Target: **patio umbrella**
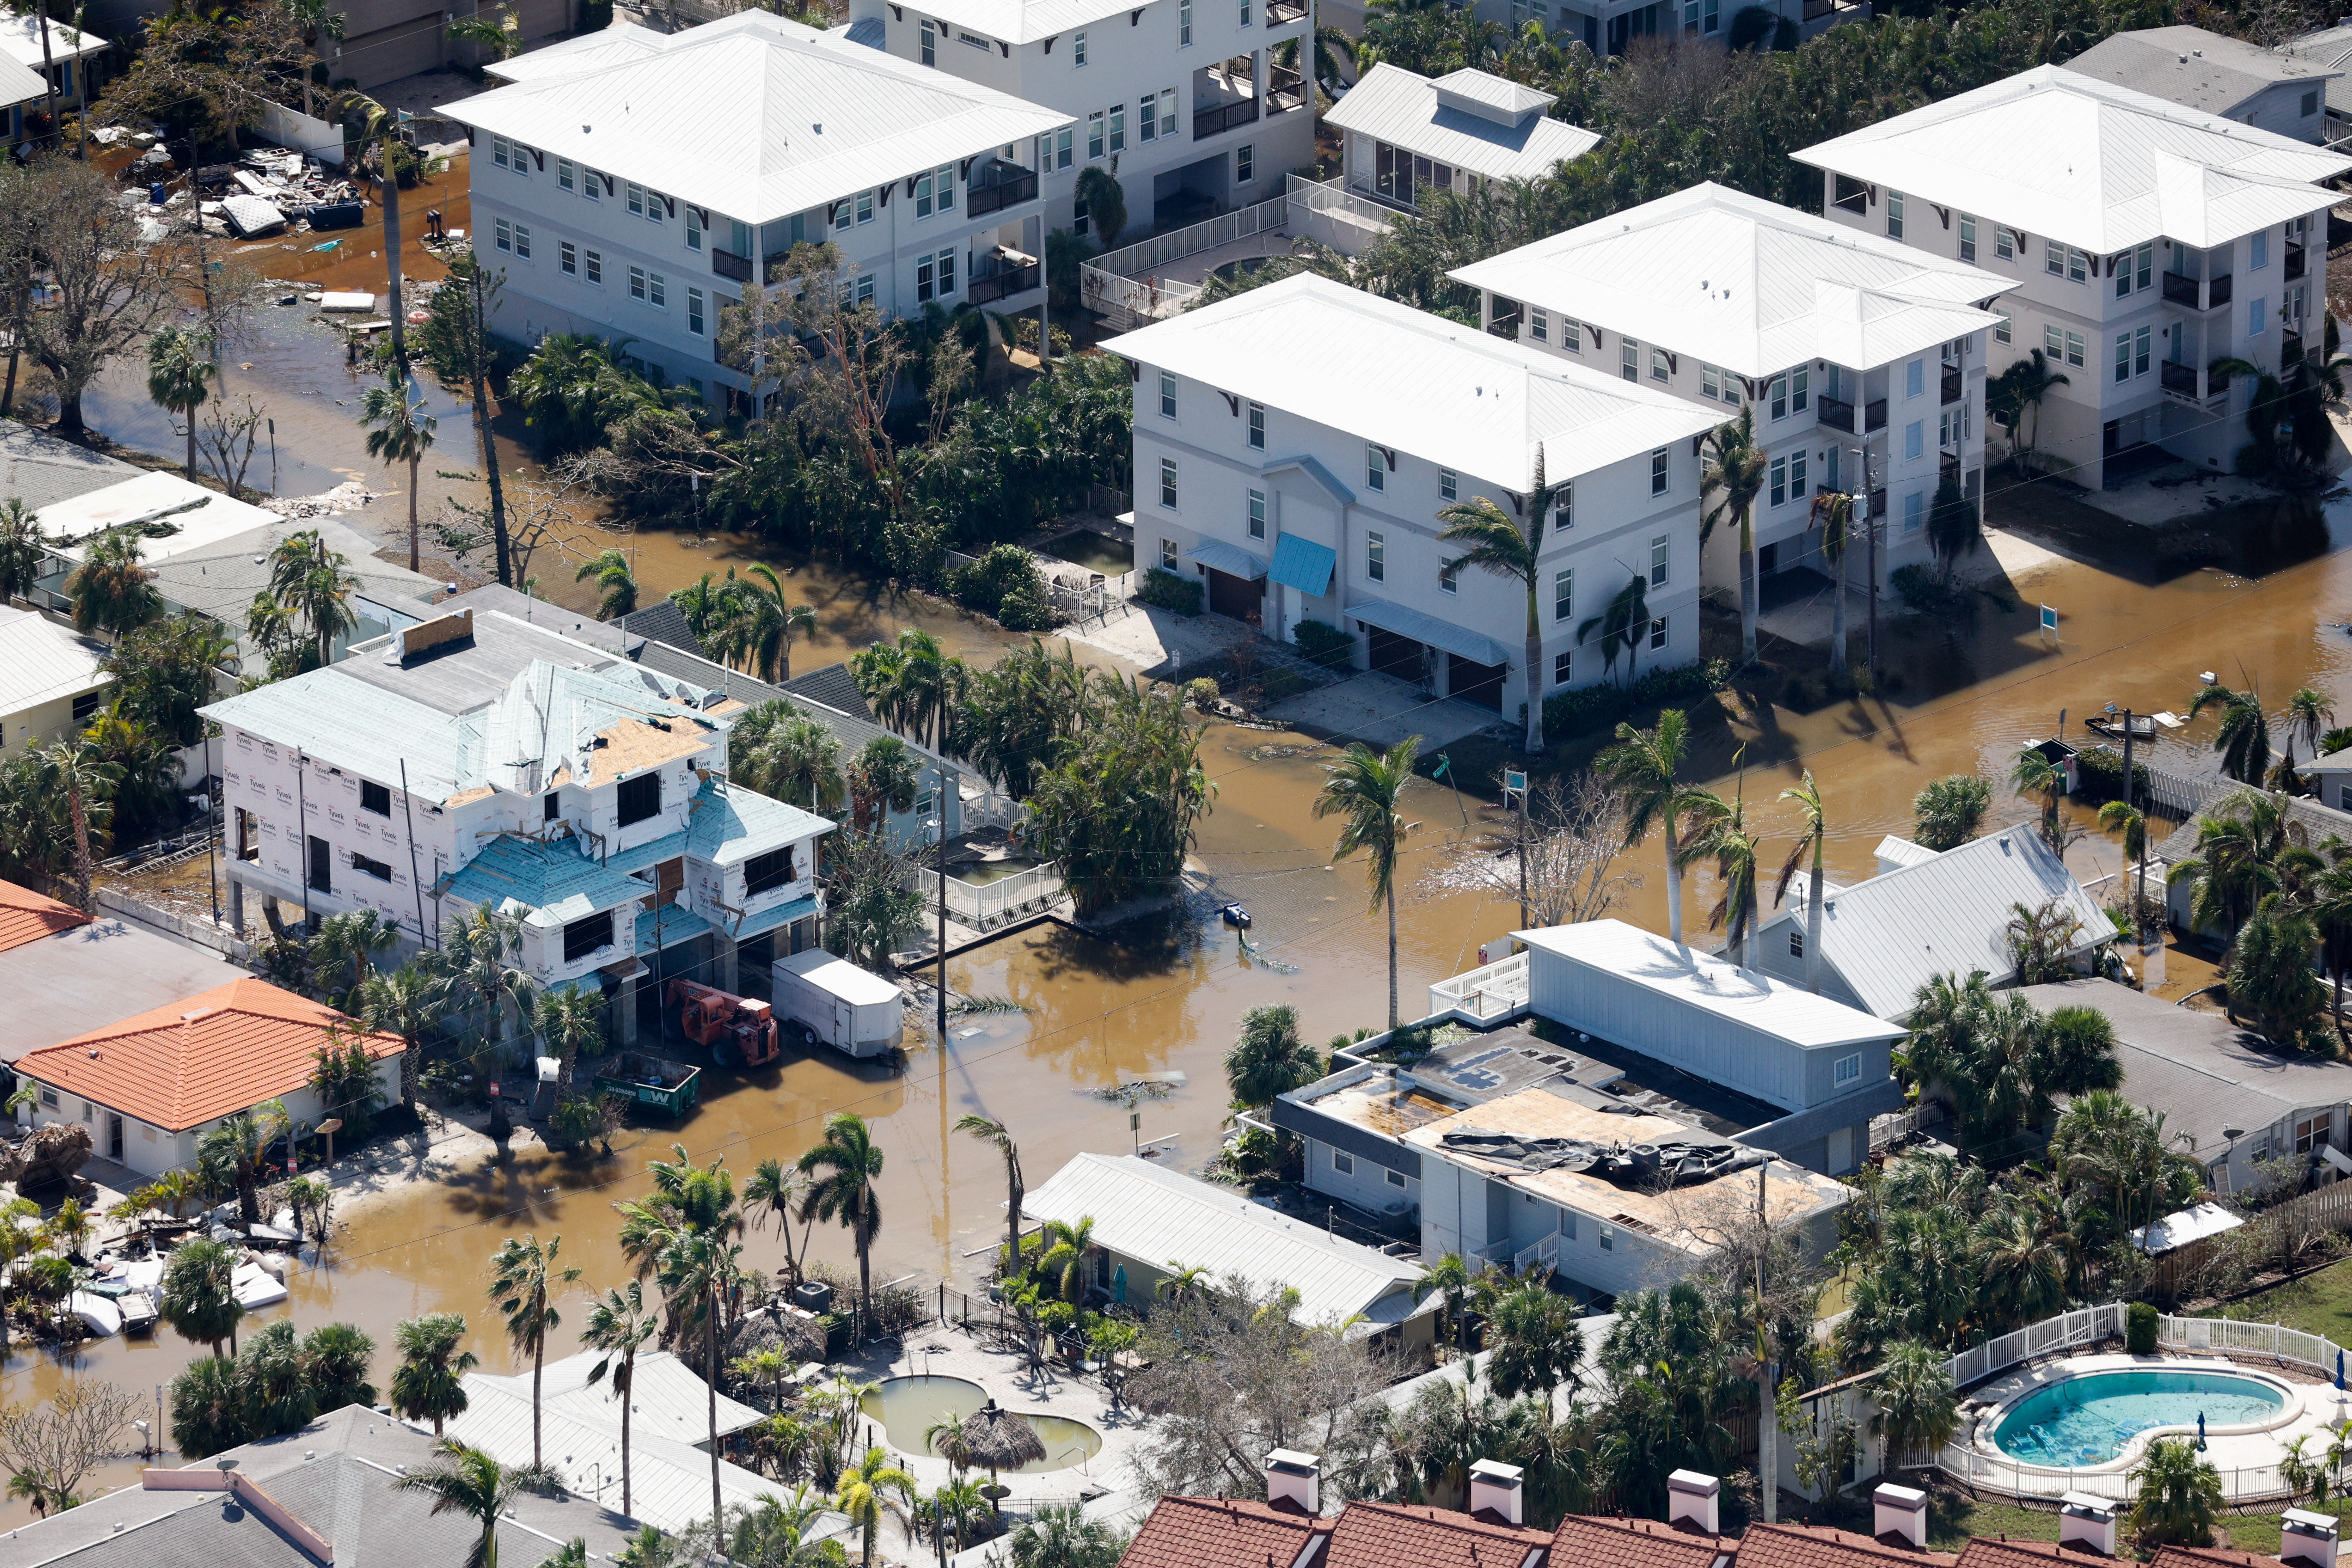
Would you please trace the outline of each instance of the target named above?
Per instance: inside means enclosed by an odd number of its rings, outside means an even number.
[[[992,1397],[984,1406],[966,1420],[960,1434],[971,1463],[990,1470],[992,1489],[997,1486],[997,1472],[1045,1458],[1047,1451],[1031,1424],[1020,1415],[1002,1409]]]
[[[2334,1382],[2340,1397],[2345,1392],[2347,1387],[2345,1360],[2345,1352],[2339,1347],[2336,1359]]]
[[[2207,1448],[2206,1431],[2206,1424],[2204,1413],[2200,1410],[2198,1418],[2198,1450],[2201,1452]]]
[[[1120,1264],[1115,1268],[1112,1284],[1113,1304],[1124,1305],[1128,1288],[1128,1279],[1124,1265]],[[2338,1366],[2338,1384],[2339,1391],[2343,1386],[2342,1352],[2339,1349]]]

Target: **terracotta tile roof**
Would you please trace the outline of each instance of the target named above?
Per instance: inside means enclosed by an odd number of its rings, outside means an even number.
[[[6,951],[87,922],[89,917],[66,904],[10,883],[0,881],[0,952]]]
[[[1548,1568],[1710,1568],[1719,1554],[1735,1550],[1737,1542],[1652,1520],[1570,1516],[1563,1521],[1554,1538]]]
[[[1123,1553],[1119,1568],[1291,1568],[1311,1538],[1329,1531],[1335,1521],[1315,1519],[1293,1509],[1261,1502],[1167,1495],[1159,1500]]]
[[[2055,1568],[2059,1563],[2082,1567],[2115,1561],[2100,1554],[2077,1548],[2063,1547],[2052,1542],[1973,1538],[1959,1554],[1959,1568]],[[2276,1568],[2275,1560],[2255,1560],[2271,1562],[2271,1568]]]
[[[244,978],[42,1049],[25,1053],[15,1066],[21,1073],[168,1131],[186,1130],[296,1090],[308,1083],[330,1024],[348,1021],[339,1013],[259,980]],[[363,1044],[371,1059],[380,1061],[403,1049],[396,1036],[356,1032],[350,1034]]]
[[[1549,1547],[1550,1532],[1495,1522],[1454,1510],[1399,1504],[1352,1501],[1334,1523],[1331,1542],[1319,1568],[1518,1568],[1533,1551]]]
[[[1740,1540],[1737,1568],[1955,1568],[1960,1560],[1953,1554],[1917,1551],[1885,1543],[1870,1536],[1828,1527],[1785,1524],[1752,1524]]]
[[[2166,1546],[2159,1548],[2152,1563],[2152,1568],[2278,1568],[2279,1558],[2231,1549]]]

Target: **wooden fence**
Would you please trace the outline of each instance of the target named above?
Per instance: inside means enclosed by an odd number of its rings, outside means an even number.
[[[2260,1254],[2274,1250],[2292,1228],[2317,1226],[2352,1229],[2340,1216],[2352,1213],[2352,1181],[2337,1181],[2324,1188],[2292,1198],[2251,1216],[2244,1226],[2189,1242],[2158,1258],[2147,1288],[2147,1294],[2165,1300],[2178,1300],[2210,1260],[2217,1246],[2254,1247]]]

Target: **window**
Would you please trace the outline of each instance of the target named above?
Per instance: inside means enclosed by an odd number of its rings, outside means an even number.
[[[655,309],[667,309],[666,280],[664,275],[657,273],[647,273],[647,302]]]
[[[2260,230],[2250,236],[2250,269],[2260,269],[2267,267],[2269,259],[2268,230]]]
[[[1528,337],[1534,342],[1549,342],[1549,316],[1547,311],[1541,309],[1530,309],[1528,320]]]
[[[42,1085],[40,1090],[41,1104],[47,1109],[56,1110],[59,1108],[59,1099],[57,1089],[47,1085]]]
[[[1252,7],[1250,0],[1240,0],[1238,7],[1238,26],[1246,27],[1252,25]]]
[[[1246,444],[1251,449],[1265,450],[1266,443],[1265,411],[1263,405],[1253,402],[1247,405]]]
[[[1449,468],[1440,468],[1439,473],[1439,488],[1441,499],[1449,501],[1458,500],[1459,483],[1457,471]]]
[[[1906,459],[1916,459],[1921,456],[1924,448],[1924,421],[1914,421],[1908,423],[1905,427],[1904,454]]]
[[[1809,404],[1810,369],[1799,368],[1792,373],[1790,378],[1790,405],[1793,412],[1802,413],[1807,410]]]
[[[1554,662],[1553,685],[1564,687],[1572,684],[1573,669],[1573,654],[1572,650],[1557,653]]]
[[[2306,1118],[2299,1118],[2295,1124],[2295,1151],[2299,1153],[2308,1153],[2316,1148],[2328,1146],[2332,1141],[2333,1111],[2323,1111]]]
[[[1066,126],[1055,133],[1054,141],[1054,169],[1066,170],[1072,166],[1074,160],[1074,129]]]
[[[628,211],[634,216],[646,216],[648,204],[646,188],[633,182],[625,182],[625,190]]]
[[[1562,318],[1559,323],[1559,346],[1569,352],[1581,353],[1581,324],[1572,320]]]
[[[617,788],[618,826],[625,827],[656,816],[661,808],[660,775],[656,773],[648,773],[622,782]]]
[[[1366,447],[1366,479],[1367,488],[1375,492],[1384,492],[1386,486],[1386,469],[1381,450],[1377,447],[1369,443]]]
[[[601,178],[593,170],[583,167],[581,193],[587,200],[601,202],[604,194]]]
[[[1833,191],[1832,206],[1859,216],[1866,214],[1869,198],[1868,188],[1864,183],[1842,174],[1833,176]]]
[[[1906,495],[1904,500],[1902,529],[1906,535],[1916,533],[1923,523],[1924,492],[1914,490]]]
[[[647,274],[645,268],[635,266],[628,268],[629,291],[632,298],[641,300],[647,300]]]
[[[1179,47],[1190,47],[1193,41],[1193,29],[1192,23],[1193,10],[1192,0],[1179,0]]]
[[[2143,375],[2148,373],[2151,367],[2151,329],[2146,325],[2137,329],[2135,336],[2135,375]],[[1967,407],[1964,403],[1963,409],[1964,415]]]
[[[1639,344],[1637,341],[1627,337],[1621,337],[1621,376],[1627,381],[1639,381]]]
[[[389,789],[387,785],[362,781],[360,785],[360,809],[388,818],[391,813],[391,801]]]
[[[1367,550],[1367,576],[1370,582],[1385,582],[1385,543],[1384,533],[1379,531],[1368,531],[1366,537]]]
[[[601,252],[592,249],[583,251],[584,278],[588,283],[602,286],[603,275]]]
[[[2266,297],[2257,297],[2250,300],[2248,308],[2247,335],[2251,337],[2261,336],[2265,331],[2268,312]]]
[[[1441,591],[1450,595],[1458,594],[1458,577],[1459,564],[1458,561],[1441,562],[1438,583]]]
[[[2315,90],[2304,92],[2300,101],[2300,114],[2306,117],[2315,114],[2318,110],[2319,95]]]
[[[1717,399],[1720,395],[1722,384],[1727,374],[1716,365],[1702,362],[1701,395],[1710,399]]]
[[[558,179],[559,188],[565,191],[576,190],[576,167],[571,160],[558,158]]]
[[[1924,358],[1916,358],[1906,363],[1906,368],[1905,395],[1906,399],[1923,395],[1925,388],[1924,374]]]
[[[1265,491],[1253,488],[1246,491],[1246,528],[1249,538],[1263,541],[1266,536],[1266,520],[1267,507]]]
[[[1668,644],[1668,620],[1664,617],[1653,619],[1650,625],[1649,647],[1652,651],[1663,650]]]
[[[1075,34],[1073,52],[1073,59],[1074,68],[1084,68],[1087,62],[1087,32],[1081,30]]]
[[[1554,527],[1564,530],[1574,526],[1574,500],[1573,480],[1560,482],[1556,488],[1554,497]]]
[[[2087,354],[2086,340],[2084,334],[2070,330],[2064,333],[2066,363],[2079,368],[2086,363]]]
[[[2013,317],[2010,312],[1999,312],[1999,320],[1991,331],[1995,342],[2004,344],[2012,344],[2014,340]]]
[[[1160,503],[1162,507],[1173,509],[1178,505],[1178,466],[1175,458],[1162,457],[1160,465]]]
[[[1383,1171],[1386,1184],[1401,1189],[1407,1187],[1407,1179],[1402,1173],[1391,1169]]]
[[[795,881],[794,850],[791,846],[751,857],[745,865],[746,896],[757,896]]]
[[[1668,354],[1661,348],[1654,346],[1651,350],[1651,359],[1650,371],[1652,379],[1662,383],[1670,380],[1670,363]]]
[[[561,271],[566,275],[577,276],[577,251],[572,241],[561,241],[559,245],[559,264]]]
[[[361,872],[375,879],[389,883],[392,879],[392,868],[388,863],[370,858],[354,852],[352,858],[353,870]]]
[[[2148,289],[2153,279],[2153,244],[2152,240],[2125,253],[2117,259],[2116,294],[2119,297]]]
[[[703,249],[703,229],[698,210],[690,205],[687,208],[685,241],[688,249],[698,252]]]
[[[1574,569],[1559,569],[1554,573],[1554,606],[1556,622],[1565,623],[1572,620],[1574,614]]]
[[[2115,345],[2114,381],[2120,384],[2131,379],[2131,334],[2126,331],[2118,334]]]
[[[1179,547],[1174,540],[1162,537],[1160,541],[1160,569],[1171,572],[1176,572],[1179,563]]]
[[[1159,373],[1159,390],[1158,398],[1160,414],[1164,417],[1175,418],[1178,412],[1177,382],[1172,373],[1163,370]]]
[[[1651,545],[1650,586],[1654,588],[1665,585],[1670,578],[1671,535],[1661,534],[1654,537]]]
[[[1175,136],[1177,127],[1177,101],[1175,89],[1171,87],[1162,89],[1160,95],[1161,115],[1160,134],[1163,139]]]
[[[312,836],[308,838],[308,867],[307,884],[312,890],[331,891],[331,849],[326,839]]]
[[[1789,955],[1793,958],[1802,958],[1804,954],[1804,935],[1801,930],[1792,928],[1789,933],[1788,945]]]
[[[551,791],[544,795],[542,805],[542,820],[551,822],[559,817],[561,811],[561,797],[560,791]]]
[[[1105,111],[1090,111],[1087,119],[1088,135],[1088,157],[1090,161],[1102,159],[1105,155]]]
[[[1904,226],[1904,197],[1900,193],[1889,192],[1886,198],[1886,233],[1889,237],[1899,239],[1903,237]]]
[[[705,297],[703,289],[690,286],[687,291],[688,329],[691,335],[704,335],[706,331]]]
[[[1331,1156],[1331,1164],[1335,1172],[1343,1174],[1351,1174],[1353,1170],[1353,1158],[1349,1153],[1334,1148]]]
[[[2089,262],[2086,253],[2078,247],[2063,245],[2054,242],[2045,242],[2045,272],[2054,276],[2063,276],[2074,282],[2084,282],[2087,277]]]
[[[915,187],[916,216],[919,218],[931,216],[934,211],[946,212],[953,208],[956,179],[953,165],[948,165],[919,176]]]
[[[1833,1085],[1842,1086],[1860,1080],[1862,1071],[1862,1058],[1858,1053],[1838,1058],[1833,1065]]]
[[[871,189],[858,193],[856,201],[856,221],[859,226],[871,222],[875,216],[875,194]]]
[[[1667,494],[1669,480],[1670,447],[1661,447],[1652,451],[1650,462],[1650,493],[1654,496]]]
[[[1958,258],[1964,262],[1972,263],[1977,259],[1978,237],[1978,221],[1972,215],[1963,214],[1959,217],[1959,239]]]
[[[499,216],[494,223],[494,244],[499,251],[512,252],[512,226],[509,219]]]
[[[513,228],[514,254],[520,259],[529,259],[531,255],[531,241],[530,229],[526,226],[517,223]]]
[[[1613,1251],[1616,1230],[1614,1225],[1603,1224],[1599,1226],[1601,1248],[1605,1251]]]
[[[936,67],[937,30],[934,21],[925,18],[920,21],[919,36],[919,56],[920,63],[927,67]],[[1079,63],[1083,64],[1084,34],[1078,36]]]
[[[1245,144],[1237,148],[1235,154],[1235,181],[1239,184],[1246,184],[1254,182],[1254,144]]]
[[[1138,126],[1139,140],[1148,142],[1157,139],[1158,115],[1157,93],[1142,95],[1139,101],[1139,122]]]
[[[1770,458],[1769,472],[1769,505],[1776,508],[1784,504],[1789,498],[1786,469],[1788,460],[1783,457]]]
[[[2063,360],[2063,335],[2060,328],[2053,323],[2044,327],[2044,347],[2047,357],[2053,360]]]
[[[612,911],[605,910],[567,924],[563,931],[564,961],[567,964],[575,963],[612,944],[614,940],[614,924]]]
[[[499,135],[493,135],[493,162],[496,166],[503,168],[511,166],[510,144],[506,137]]]
[[[1122,104],[1112,106],[1109,110],[1109,132],[1108,142],[1109,151],[1115,154],[1123,151],[1126,145],[1126,107]]]

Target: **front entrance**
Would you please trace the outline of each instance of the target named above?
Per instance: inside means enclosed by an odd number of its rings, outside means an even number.
[[[1776,542],[1759,545],[1756,552],[1756,568],[1759,575],[1770,575],[1779,569],[1778,546]]]
[[[1370,668],[1419,685],[1424,683],[1425,644],[1380,627],[1367,626]]]
[[[1264,580],[1244,578],[1209,567],[1207,571],[1209,608],[1213,613],[1255,626],[1261,624]]]
[[[1500,711],[1502,704],[1504,683],[1507,669],[1507,664],[1483,664],[1449,653],[1449,696]]]
[[[119,1163],[124,1157],[124,1120],[120,1114],[109,1113],[108,1118],[108,1158]]]

